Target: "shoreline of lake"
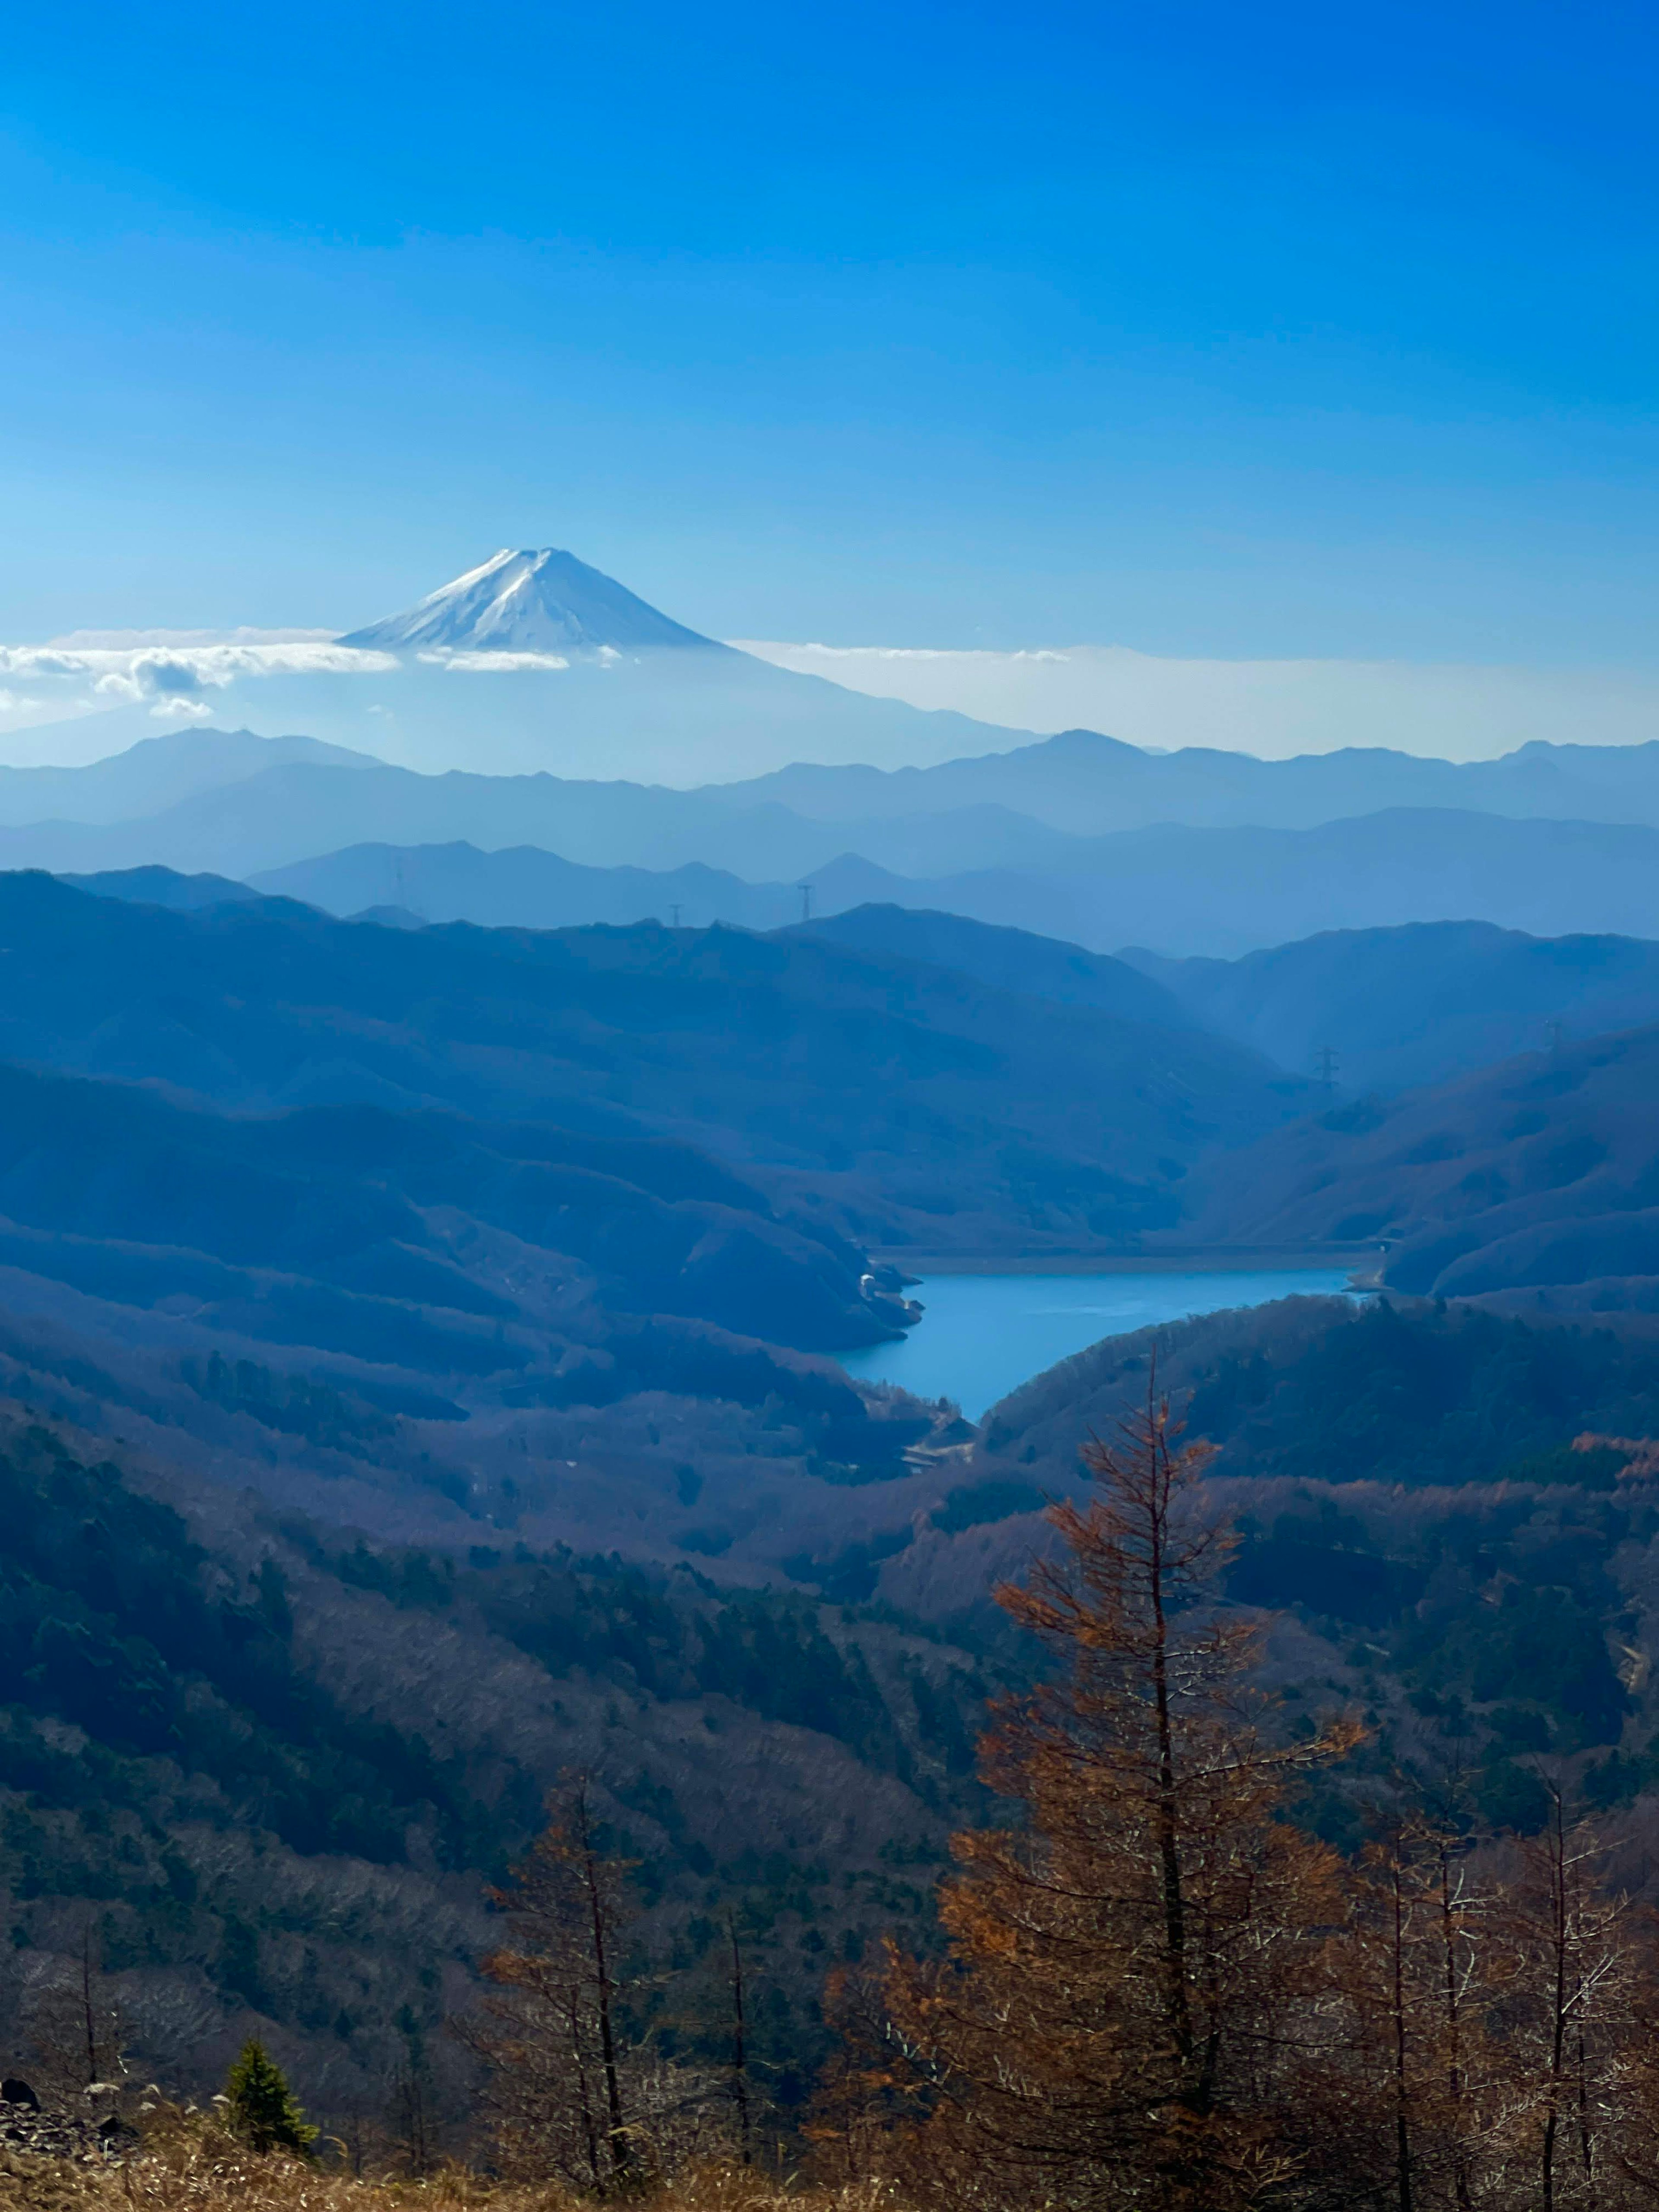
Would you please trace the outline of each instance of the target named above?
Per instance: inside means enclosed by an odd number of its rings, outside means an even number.
[[[994,1404],[1048,1369],[1108,1338],[1227,1309],[1261,1305],[1290,1295],[1341,1295],[1355,1290],[1352,1268],[1327,1260],[1322,1267],[1267,1265],[1178,1268],[1154,1264],[1066,1266],[1052,1259],[1001,1264],[997,1272],[959,1265],[921,1276],[916,1261],[915,1293],[924,1307],[923,1317],[904,1338],[848,1353],[841,1363],[854,1379],[899,1385],[923,1399],[949,1398],[975,1422]]]
[[[1380,1246],[1376,1242],[1336,1247],[1195,1247],[1183,1252],[1133,1254],[1055,1252],[1016,1255],[1000,1253],[922,1253],[895,1248],[869,1248],[872,1263],[891,1266],[920,1279],[948,1276],[1102,1276],[1176,1273],[1202,1274],[1299,1273],[1312,1270],[1374,1271],[1380,1261]]]

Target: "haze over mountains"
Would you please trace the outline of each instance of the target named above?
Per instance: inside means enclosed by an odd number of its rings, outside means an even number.
[[[393,901],[386,878],[434,869],[433,911],[447,918],[511,919],[526,926],[642,917],[681,903],[692,919],[775,927],[810,876],[819,912],[876,901],[949,910],[1111,951],[1133,942],[1165,955],[1231,955],[1328,929],[1474,919],[1549,936],[1580,931],[1659,935],[1659,846],[1649,750],[1504,787],[1498,797],[1542,809],[1553,783],[1570,784],[1571,803],[1602,808],[1601,817],[1393,807],[1297,829],[1180,823],[1084,835],[994,801],[837,817],[832,803],[868,794],[861,773],[844,789],[823,774],[695,789],[450,774],[434,777],[295,743],[266,756],[246,735],[226,742],[216,769],[212,732],[150,739],[141,757],[79,770],[14,770],[0,786],[0,861],[77,874],[149,865],[251,878],[349,911]],[[737,884],[702,886],[699,904],[670,883],[589,884],[550,868],[550,902],[538,905],[532,870],[522,859],[495,870],[458,853],[448,864],[410,851],[313,866],[353,848],[461,847],[484,854],[532,846],[575,868],[720,871]],[[1056,739],[1050,744],[1078,770],[1076,821],[1104,806],[1092,772],[1125,749]],[[1190,767],[1194,811],[1211,805],[1203,761]],[[1047,748],[1030,748],[1036,781],[1059,772]]]
[[[1528,744],[1502,761],[1463,766],[1373,750],[1324,751],[1273,763],[1196,748],[1163,757],[1119,745],[1108,812],[1078,805],[1069,764],[1057,778],[1022,763],[1012,779],[983,757],[1018,752],[1030,731],[869,695],[714,644],[563,550],[505,550],[398,613],[349,628],[338,640],[295,636],[283,643],[186,641],[180,634],[118,646],[70,638],[43,647],[6,647],[6,665],[51,708],[64,758],[111,753],[153,732],[156,714],[204,716],[274,735],[296,731],[425,770],[628,776],[683,787],[776,771],[801,779],[801,763],[878,763],[840,803],[854,817],[917,807],[899,763],[948,769],[925,808],[1003,803],[1061,828],[1097,831],[1170,821],[1294,827],[1383,805],[1449,806],[1629,820],[1613,794],[1596,795],[1595,756],[1632,748]],[[94,713],[112,696],[139,703]],[[793,790],[775,794],[811,815]],[[1218,747],[1235,741],[1230,729],[1216,727]]]
[[[1345,1093],[1394,1092],[1538,1050],[1659,1020],[1659,944],[1631,938],[1575,933],[1546,940],[1472,921],[1324,933],[1233,960],[1168,960],[1133,950],[1124,958],[1170,990],[1194,1019],[1245,1042],[1288,1068],[1310,1069],[1329,1052],[1333,1073]]]
[[[387,1164],[374,1204],[416,1208],[399,1234],[284,1270],[210,1223],[188,1248],[206,1285],[197,1330],[251,1342],[307,1299],[319,1336],[306,1356],[343,1359],[371,1301],[534,1334],[555,1311],[500,1287],[515,1267],[580,1281],[584,1349],[559,1317],[561,1358],[634,1378],[682,1374],[686,1327],[764,1337],[793,1357],[905,1324],[896,1280],[871,1269],[870,1250],[1033,1254],[1208,1242],[1341,1249],[1392,1239],[1414,1286],[1453,1279],[1642,1302],[1642,1048],[1620,1047],[1538,1161],[1481,1091],[1561,1073],[1540,1051],[1659,1020],[1659,749],[1540,746],[1471,766],[1367,750],[1266,763],[1217,749],[1153,756],[1086,730],[1037,740],[939,718],[933,765],[876,768],[902,709],[772,669],[690,631],[570,554],[501,553],[412,607],[331,644],[361,664],[196,692],[300,708],[282,738],[197,728],[160,734],[87,769],[0,771],[0,861],[74,877],[98,898],[12,878],[5,1048],[38,1070],[166,1090],[169,1158],[232,1158],[191,1113],[380,1112],[379,1152],[422,1162],[419,1195]],[[165,1334],[172,1268],[149,1223],[73,1213],[35,1139],[18,1142],[10,1266],[57,1328],[79,1297],[112,1342],[140,1310]],[[536,774],[422,773],[331,739],[328,702],[422,724],[446,761],[533,761]],[[1396,1162],[1382,1130],[1442,1108],[1364,1101],[1467,1077],[1476,1087],[1447,1108],[1474,1159],[1442,1191],[1432,1161]],[[543,1179],[600,1174],[632,1241],[621,1259],[577,1207],[526,1217],[507,1196],[532,1156]],[[665,782],[552,774],[585,728],[618,757],[648,723],[677,763]],[[597,1170],[583,1146],[689,1145],[708,1186],[665,1194],[635,1154]],[[744,779],[698,781],[695,767],[735,715],[779,764]],[[1457,1207],[1480,1224],[1449,1260],[1422,1259]],[[26,1084],[12,1100],[18,1129],[48,1127]],[[256,1263],[266,1273],[232,1291],[211,1271]],[[1334,1053],[1335,1094],[1310,1081]]]
[[[629,775],[678,785],[764,771],[795,761],[940,760],[1020,737],[963,715],[872,699],[704,639],[567,551],[506,550],[406,609],[332,639],[235,647],[146,641],[125,651],[65,641],[49,647],[7,648],[5,664],[47,696],[56,690],[86,710],[85,722],[55,720],[39,740],[81,758],[88,735],[109,751],[154,732],[155,716],[207,713],[270,734],[295,731],[435,774],[454,768],[492,774]],[[142,702],[94,714],[109,695]]]
[[[1276,1608],[1268,1678],[1324,1683],[1403,1732],[1452,1712],[1486,1819],[1532,1820],[1516,1745],[1550,1752],[1611,1801],[1659,1782],[1651,1680],[1616,1672],[1653,1559],[1630,1501],[1659,1402],[1659,751],[1534,747],[1474,769],[1375,751],[1266,764],[1212,750],[1155,758],[1099,734],[933,730],[960,757],[891,772],[860,762],[889,710],[701,640],[567,554],[508,554],[330,648],[362,663],[291,683],[293,735],[173,730],[85,769],[0,771],[0,1498],[14,1541],[0,1563],[0,1786],[18,1902],[0,1992],[39,1984],[78,1899],[94,1897],[147,2054],[188,2021],[198,2065],[256,2030],[346,2099],[362,2097],[466,1996],[485,1923],[470,1900],[531,1832],[544,1790],[582,1760],[678,1938],[728,1907],[755,1928],[778,2075],[817,2049],[823,1957],[853,1962],[900,1906],[926,1926],[926,1864],[972,1790],[972,1728],[1000,1668],[1029,1669],[988,1626],[988,1589],[1046,1540],[1042,1498],[1076,1489],[1078,1441],[1143,1389],[1152,1350],[1243,1516],[1231,1595]],[[937,1322],[909,1295],[929,1268],[1267,1267],[1286,1260],[1358,1270],[1382,1298],[1289,1301],[1098,1346],[1031,1380],[978,1424],[838,1364]],[[597,747],[645,729],[683,768],[737,717],[777,771],[730,781],[547,774],[583,718]],[[527,757],[537,774],[422,773],[330,739],[328,685],[428,724],[439,759]]]
[[[21,1060],[127,1080],[143,1077],[238,1111],[357,1101],[539,1121],[597,1133],[677,1134],[784,1177],[820,1215],[888,1243],[1082,1237],[1111,1243],[1134,1221],[1176,1218],[1172,1188],[1205,1146],[1246,1140],[1293,1111],[1307,1088],[1244,1048],[1190,1026],[1152,1027],[1157,988],[1123,970],[1123,1013],[1058,1006],[1043,993],[1001,989],[895,949],[866,951],[798,933],[763,939],[738,931],[592,930],[538,934],[457,927],[406,932],[336,922],[291,902],[234,900],[192,913],[87,896],[35,875],[0,876],[0,933],[9,974],[0,1049]]]
[[[1443,1296],[1530,1292],[1534,1308],[1642,1306],[1659,1310],[1659,1132],[1652,1105],[1659,1074],[1659,1026],[1649,1026],[1528,1055],[1392,1100],[1358,1099],[1268,1137],[1218,1176],[1194,1226],[1194,1235],[1291,1243],[1303,1239],[1371,1238],[1384,1250],[1383,1279],[1404,1291]]]
[[[776,669],[700,636],[566,551],[502,551],[405,611],[331,641],[319,671],[247,677],[179,650],[145,659],[146,680],[185,707],[258,701],[264,726],[301,733],[267,740],[199,730],[155,738],[83,770],[9,770],[0,775],[0,862],[83,875],[149,866],[257,881],[343,914],[393,905],[434,918],[544,927],[663,917],[777,927],[807,878],[821,915],[874,902],[952,912],[1111,952],[1133,943],[1162,957],[1234,956],[1325,931],[1475,920],[1536,934],[1659,934],[1659,741],[1622,748],[1528,744],[1501,760],[1459,764],[1384,750],[1339,750],[1271,763],[1214,748],[1155,756],[1089,730],[1036,740],[908,708]],[[928,765],[885,768],[894,717],[929,723]],[[616,775],[648,725],[659,781]],[[774,763],[760,775],[733,774],[750,736]],[[344,746],[336,706],[349,694],[356,719]],[[596,781],[583,764],[602,757],[613,772]]]

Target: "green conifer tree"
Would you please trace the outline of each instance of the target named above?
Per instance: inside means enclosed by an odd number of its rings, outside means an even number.
[[[257,2039],[248,2040],[228,2076],[225,2094],[227,2123],[234,2133],[256,2152],[264,2154],[279,2148],[302,2157],[308,2157],[319,2130],[307,2124],[283,2074]]]

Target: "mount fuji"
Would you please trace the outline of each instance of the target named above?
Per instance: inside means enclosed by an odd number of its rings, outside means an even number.
[[[228,666],[208,653],[173,652],[167,697],[100,713],[93,719],[111,754],[155,733],[157,714],[184,713],[267,738],[296,732],[422,773],[550,774],[577,779],[623,779],[683,787],[753,776],[799,763],[924,765],[1012,749],[1030,734],[852,691],[819,677],[787,671],[685,627],[567,550],[505,549],[403,610],[319,645],[316,668]],[[80,720],[57,722],[66,757],[88,758]]]
[[[423,598],[409,609],[343,636],[337,642],[347,647],[387,651],[484,652],[546,655],[623,653],[641,650],[690,648],[727,654],[732,649],[679,624],[614,580],[562,549],[501,550],[482,564]]]

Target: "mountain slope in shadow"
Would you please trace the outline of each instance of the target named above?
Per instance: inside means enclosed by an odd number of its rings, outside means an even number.
[[[1443,1085],[1389,1098],[1359,1097],[1273,1133],[1231,1162],[1200,1210],[1194,1234],[1241,1241],[1376,1240],[1384,1281],[1404,1291],[1448,1297],[1504,1292],[1538,1307],[1659,1307],[1659,1125],[1652,1107],[1659,1077],[1659,1026],[1650,1026],[1516,1058]]]
[[[866,903],[834,916],[796,926],[801,933],[859,951],[921,960],[969,975],[994,988],[1051,1000],[1060,1004],[1091,1007],[1121,1018],[1181,1028],[1189,1018],[1183,996],[1127,962],[1026,932],[996,927],[952,914]],[[1200,1024],[1231,1033],[1222,1022]]]
[[[808,935],[758,938],[738,930],[590,929],[538,933],[453,925],[411,931],[337,921],[293,902],[260,899],[178,913],[84,895],[39,875],[0,876],[0,938],[9,986],[0,1012],[0,1054],[80,1073],[165,1082],[192,1096],[243,1110],[358,1101],[550,1122],[574,1130],[674,1135],[743,1164],[778,1209],[853,1240],[930,1249],[1108,1249],[1182,1218],[1183,1176],[1211,1146],[1245,1142],[1295,1110],[1309,1088],[1229,1041],[1004,989],[924,962],[838,947]]]
[[[1328,1046],[1345,1092],[1397,1090],[1439,1080],[1563,1039],[1659,1020],[1659,943],[1626,937],[1580,935],[1544,939],[1480,922],[1457,921],[1328,933],[1225,961],[1196,958],[1174,962],[1132,949],[1123,959],[1167,987],[1197,1020],[1266,1054],[1286,1067],[1310,1070]]]

